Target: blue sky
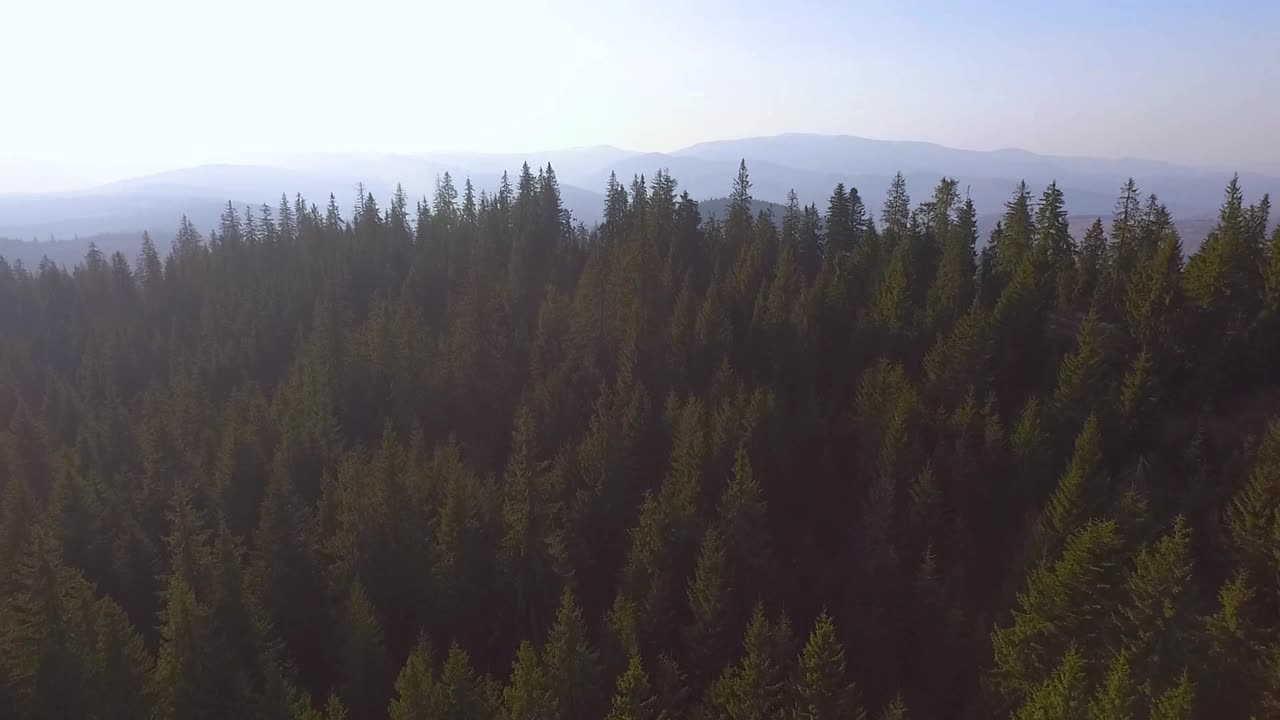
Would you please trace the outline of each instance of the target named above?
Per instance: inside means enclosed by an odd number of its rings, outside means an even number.
[[[1268,0],[1204,3],[1144,0],[1060,3],[902,1],[884,2],[602,0],[441,2],[297,0],[115,0],[2,0],[6,5],[0,33],[0,66],[5,74],[0,111],[0,176],[44,174],[49,183],[105,179],[193,163],[246,160],[271,152],[342,151],[411,152],[437,150],[512,151],[606,143],[641,150],[666,151],[702,140],[802,131],[930,141],[972,149],[1019,147],[1044,153],[1143,157],[1217,166],[1280,168],[1280,3]]]

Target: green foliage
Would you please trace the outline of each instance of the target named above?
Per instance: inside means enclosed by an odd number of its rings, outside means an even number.
[[[830,617],[824,613],[818,618],[811,634],[801,653],[798,663],[799,680],[796,689],[796,706],[791,717],[804,720],[832,720],[843,718],[858,720],[865,718],[865,713],[860,706],[856,686],[847,680],[844,652],[836,636],[835,627]]]
[[[1205,642],[1209,664],[1212,669],[1208,674],[1209,681],[1204,688],[1207,707],[1223,708],[1225,714],[1245,716],[1258,702],[1266,683],[1267,664],[1274,661],[1268,658],[1265,643],[1266,634],[1258,619],[1259,605],[1257,596],[1246,571],[1239,571],[1219,590],[1216,611],[1205,620]]]
[[[1058,371],[1058,381],[1053,400],[1058,413],[1064,423],[1069,426],[1075,426],[1088,417],[1091,405],[1099,398],[1106,396],[1104,354],[1098,327],[1098,317],[1096,312],[1090,312],[1081,325],[1077,335],[1075,349],[1064,357]]]
[[[899,174],[873,222],[857,189],[837,184],[821,211],[792,194],[779,218],[762,211],[742,162],[723,218],[709,217],[669,174],[609,180],[601,225],[566,213],[553,167],[526,167],[489,187],[443,174],[433,194],[413,204],[401,188],[382,204],[367,190],[313,205],[298,195],[274,208],[228,208],[207,238],[185,219],[171,244],[144,235],[136,264],[91,248],[78,268],[0,266],[0,718],[379,718],[861,718],[859,694],[890,718],[906,718],[905,696],[920,715],[1124,718],[1280,716],[1280,424],[1266,425],[1277,374],[1280,232],[1268,237],[1269,199],[1248,206],[1232,181],[1213,234],[1188,258],[1167,207],[1126,182],[1108,232],[1096,221],[1076,246],[1065,218],[1073,200],[1052,183],[1034,203],[1027,184],[1018,185],[980,257],[975,254],[979,212],[950,177],[914,206]],[[814,630],[799,650],[785,618],[770,622],[757,602]]]
[[[787,703],[785,683],[788,677],[790,658],[782,654],[787,650],[785,641],[779,634],[779,628],[770,624],[761,605],[757,604],[746,632],[743,656],[739,663],[731,667],[714,683],[709,692],[709,702],[716,712],[734,720],[766,720],[786,717]]]
[[[900,694],[885,707],[879,716],[879,720],[908,720],[909,717],[907,709]]]
[[[1032,690],[1027,700],[1014,714],[1015,720],[1086,720],[1089,716],[1087,693],[1088,684],[1085,674],[1085,662],[1074,649],[1069,647],[1058,666],[1044,682]]]
[[[503,692],[502,703],[502,717],[506,720],[536,720],[553,716],[556,711],[556,703],[547,684],[547,679],[535,650],[528,641],[523,641],[517,651],[509,682]]]
[[[430,650],[425,638],[420,638],[400,671],[394,686],[395,695],[389,707],[389,716],[391,720],[425,720],[431,718],[437,690],[431,667]]]
[[[1116,656],[1111,663],[1105,678],[1088,706],[1088,720],[1132,720],[1138,716],[1141,699],[1131,674],[1130,665],[1126,656],[1122,654]]]
[[[1259,448],[1252,472],[1226,509],[1226,524],[1231,541],[1241,566],[1256,578],[1276,578],[1280,562],[1280,554],[1275,553],[1277,529],[1280,525],[1275,509],[1280,506],[1280,420],[1270,424]]]
[[[467,654],[455,643],[450,648],[445,660],[431,706],[430,717],[445,720],[490,720],[498,716],[498,697],[494,689],[485,679],[477,677]]]
[[[605,716],[607,720],[655,720],[658,716],[657,698],[653,693],[639,655],[632,654],[625,672],[618,677],[617,688],[609,714]]]
[[[1187,673],[1183,672],[1176,685],[1170,687],[1154,700],[1149,717],[1153,720],[1189,720],[1195,717],[1194,704],[1194,686]]]
[[[341,692],[346,706],[358,716],[370,717],[385,711],[388,670],[381,624],[374,609],[359,583],[353,583],[347,595],[342,623]]]
[[[1042,561],[1032,572],[1025,591],[1019,594],[1012,624],[997,629],[991,636],[996,665],[990,678],[1000,694],[1010,701],[1026,702],[1049,680],[1054,666],[1071,647],[1102,648],[1100,639],[1106,637],[1112,626],[1110,615],[1117,593],[1119,566],[1123,559],[1123,540],[1114,521],[1089,521],[1069,538],[1059,559]],[[1086,661],[1076,652],[1071,652],[1072,663]]]
[[[1107,264],[1107,240],[1101,219],[1097,218],[1092,224],[1082,239],[1078,256],[1073,299],[1073,308],[1087,311],[1097,303],[1104,288],[1103,282],[1108,271]]]
[[[1118,618],[1123,650],[1132,661],[1134,676],[1139,683],[1160,684],[1170,679],[1170,675],[1186,666],[1191,659],[1193,619],[1189,605],[1193,596],[1189,530],[1184,518],[1178,517],[1169,533],[1151,545],[1142,549],[1136,557],[1133,569],[1125,581],[1126,600],[1120,606]]]
[[[1046,505],[1037,530],[1037,548],[1042,556],[1056,553],[1066,539],[1090,517],[1092,508],[1097,507],[1097,497],[1103,485],[1100,428],[1096,416],[1090,416],[1080,431],[1070,463]]]
[[[601,691],[602,673],[597,654],[588,641],[581,611],[577,606],[572,593],[567,588],[562,595],[555,622],[546,641],[543,660],[544,669],[559,718],[566,720],[581,717],[593,717],[602,711],[605,698]]]

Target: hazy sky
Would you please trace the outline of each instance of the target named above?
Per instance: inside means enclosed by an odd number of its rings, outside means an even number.
[[[267,152],[331,151],[526,150],[605,143],[641,150],[670,150],[701,140],[800,131],[925,140],[977,150],[1013,146],[1048,153],[1144,157],[1198,164],[1280,167],[1280,1],[1097,0],[1055,3],[934,0],[884,2],[593,0],[344,1],[318,0],[0,0],[0,178],[23,173],[57,185],[72,177],[95,181],[193,163],[242,160]]]

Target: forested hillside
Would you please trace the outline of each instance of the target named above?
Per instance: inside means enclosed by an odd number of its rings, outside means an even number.
[[[353,211],[296,198],[242,213],[230,208],[208,239],[186,223],[165,253],[148,237],[137,259],[91,251],[74,271],[0,262],[0,718],[350,720],[893,720],[943,717],[1090,720],[1280,717],[1280,421],[1280,231],[1268,234],[1268,199],[1248,205],[1235,181],[1227,188],[1217,227],[1189,258],[1164,206],[1126,184],[1112,218],[1073,238],[1056,184],[1036,198],[1019,188],[979,254],[976,208],[949,179],[911,200],[901,174],[876,210],[841,184],[826,204],[755,215],[745,164],[723,214],[711,218],[666,174],[608,187],[604,222],[590,231],[563,211],[554,170],[524,170],[490,196],[443,177],[432,200],[359,195]]]

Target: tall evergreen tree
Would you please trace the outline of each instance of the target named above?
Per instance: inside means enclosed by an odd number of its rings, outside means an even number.
[[[845,678],[845,666],[844,651],[836,637],[834,625],[830,617],[824,613],[818,617],[814,629],[799,658],[799,679],[796,691],[797,701],[792,717],[807,720],[846,718],[857,720],[865,719],[865,713],[860,706],[855,686]]]

